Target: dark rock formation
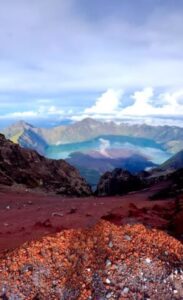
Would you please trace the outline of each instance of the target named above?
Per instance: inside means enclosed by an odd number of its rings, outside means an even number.
[[[162,199],[170,198],[183,194],[183,169],[180,169],[176,171],[171,173],[168,175],[164,176],[164,178],[161,178],[161,181],[168,182],[167,187],[164,188],[159,191],[152,196],[151,195],[151,200]],[[160,177],[157,177],[157,181],[159,178]]]
[[[108,196],[116,195],[120,195],[125,194],[129,192],[139,190],[143,188],[144,186],[143,181],[137,176],[133,175],[129,172],[125,170],[116,168],[114,171],[110,172],[106,172],[101,178],[97,187],[96,194],[100,196],[110,195]]]
[[[36,151],[24,149],[10,141],[5,139],[4,135],[0,135],[0,184],[10,185],[14,183],[18,184],[22,184],[29,188],[39,188],[44,190],[67,195],[75,195],[79,196],[90,195],[91,191],[85,180],[81,177],[78,171],[73,167],[63,160],[55,160],[47,159],[40,155]]]

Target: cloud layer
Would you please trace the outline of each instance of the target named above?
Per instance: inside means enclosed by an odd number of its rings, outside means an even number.
[[[66,116],[77,117],[80,111],[82,115],[116,115],[121,118],[125,116],[166,115],[181,115],[183,66],[183,28],[182,24],[183,14],[183,0],[172,1],[140,0],[114,0],[115,4],[109,0],[92,1],[78,0],[30,0],[0,0],[1,5],[0,16],[0,118],[15,117],[13,118],[40,117],[46,115]],[[132,106],[126,107],[129,102]]]
[[[132,122],[134,119],[134,123],[143,122],[153,125],[157,125],[162,124],[172,125],[183,126],[183,89],[172,92],[166,92],[157,94],[152,87],[148,87],[141,90],[136,91],[128,96],[134,101],[124,107],[123,105],[123,101],[125,97],[124,93],[122,97],[122,92],[116,91],[112,89],[108,90],[97,99],[95,104],[91,107],[84,110],[83,113],[73,117],[74,120],[79,120],[87,117],[91,117],[101,119],[106,119],[120,120],[125,121],[129,119]]]

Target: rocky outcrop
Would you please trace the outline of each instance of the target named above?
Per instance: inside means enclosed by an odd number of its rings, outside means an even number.
[[[150,175],[145,178],[144,176],[144,182],[145,180],[147,186],[152,186],[158,184],[162,184],[162,188],[160,189],[152,195],[151,195],[150,199],[153,200],[162,199],[173,198],[181,194],[183,194],[183,168],[181,169],[176,170],[178,171],[173,171],[173,169],[161,170],[163,169],[155,169],[151,172],[148,174]]]
[[[9,185],[15,183],[24,185],[30,188],[38,188],[56,193],[68,195],[78,195],[76,196],[90,195],[91,191],[85,180],[81,177],[78,171],[73,167],[63,160],[55,160],[47,159],[40,155],[36,151],[24,149],[10,141],[5,139],[4,135],[0,135],[0,184]]]
[[[136,191],[141,189],[145,186],[144,185],[143,181],[137,176],[133,175],[129,172],[125,170],[121,169],[115,169],[114,171],[110,172],[106,172],[101,178],[97,187],[96,193],[98,196],[102,196],[109,195],[109,196],[116,195],[121,195],[125,194],[129,192]]]

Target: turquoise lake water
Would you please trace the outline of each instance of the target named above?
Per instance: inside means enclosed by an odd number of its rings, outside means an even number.
[[[97,150],[99,151],[102,149],[123,149],[127,150],[128,149],[133,151],[137,151],[143,155],[147,156],[151,161],[157,164],[161,164],[169,158],[171,157],[171,154],[166,151],[163,146],[159,144],[152,140],[142,138],[138,138],[125,136],[116,136],[109,135],[105,136],[100,136],[91,140],[77,143],[73,143],[48,147],[46,152],[46,156],[53,159],[65,159],[69,158],[70,154],[76,152],[81,152],[86,153],[93,150]]]

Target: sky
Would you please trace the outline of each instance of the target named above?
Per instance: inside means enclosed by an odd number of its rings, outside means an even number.
[[[68,119],[74,121],[80,120],[86,117],[92,117],[107,120],[130,120],[134,122],[145,122],[153,124],[166,124],[183,126],[183,0],[177,0],[62,0],[0,0],[0,125],[13,120],[25,120],[33,123],[37,120],[47,120],[51,124]]]

